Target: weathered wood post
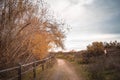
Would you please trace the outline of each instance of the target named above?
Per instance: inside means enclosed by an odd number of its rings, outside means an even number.
[[[19,65],[18,72],[18,80],[22,80],[22,73],[21,75],[22,71],[22,67],[20,63],[17,65]]]
[[[49,59],[51,58],[47,58],[46,64],[46,68],[49,68]]]
[[[50,59],[52,58],[49,58],[48,63],[48,69],[50,66]]]
[[[42,71],[44,71],[44,63],[45,61],[43,59],[42,64]]]
[[[36,62],[34,62],[33,65],[33,76],[34,80],[36,80]]]

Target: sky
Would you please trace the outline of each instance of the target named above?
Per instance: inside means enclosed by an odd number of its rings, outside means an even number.
[[[66,50],[81,50],[86,49],[86,46],[90,44],[94,41],[104,41],[102,42],[108,41],[106,42],[112,41],[116,41],[114,40],[120,41],[120,0],[46,0],[50,7],[50,10],[52,10],[56,16],[60,17],[62,20],[63,18],[66,23],[66,24],[70,25],[71,29],[70,30],[68,34],[67,32],[66,38],[64,43],[65,43]]]

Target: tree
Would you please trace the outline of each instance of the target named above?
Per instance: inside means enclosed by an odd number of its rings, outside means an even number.
[[[102,42],[93,42],[92,45],[88,45],[87,47],[87,51],[90,57],[91,56],[98,56],[104,54],[104,46]]]
[[[64,48],[63,42],[65,37],[64,31],[63,30],[64,26],[63,22],[58,21],[50,14],[49,13],[46,2],[45,2],[42,0],[33,0],[35,1],[27,0],[1,0],[0,3],[0,43],[0,64],[1,62],[0,69],[2,69],[8,67],[13,66],[19,63],[19,62],[24,63],[25,63],[37,58],[38,59],[44,58],[49,49],[55,47],[59,47]]]

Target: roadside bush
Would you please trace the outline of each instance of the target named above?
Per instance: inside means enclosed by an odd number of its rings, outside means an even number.
[[[65,59],[71,62],[73,62],[75,59],[74,53],[69,52],[71,53],[68,52],[58,52],[57,54],[56,52],[56,57],[59,58]]]
[[[98,56],[104,54],[104,46],[102,42],[93,42],[92,45],[88,45],[87,48],[87,55],[90,57],[94,56]]]
[[[88,55],[84,49],[83,51],[82,51],[75,53],[75,61],[79,64],[84,64],[89,63],[89,59]]]
[[[86,63],[84,64],[88,63],[91,63],[92,61],[92,63],[96,61],[94,60],[98,60],[94,58],[96,57],[104,54],[104,46],[102,42],[93,42],[92,45],[88,45],[87,48],[87,50],[84,50],[77,53],[76,53],[75,57],[76,56],[75,58],[78,63]]]
[[[107,56],[103,55],[94,57],[90,57],[89,61],[90,60],[91,62],[91,60],[95,62],[91,64],[87,64],[87,71],[89,74],[88,73],[89,80],[119,80],[120,78],[119,73],[120,75],[120,56],[119,58],[120,49],[113,48],[109,50],[108,51],[109,55]]]
[[[104,42],[104,47],[107,48],[116,48],[120,49],[120,42],[116,41],[112,41],[114,42],[111,41],[109,42]]]

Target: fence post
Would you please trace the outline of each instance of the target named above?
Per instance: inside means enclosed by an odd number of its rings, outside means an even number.
[[[44,71],[44,60],[42,63],[42,71]]]
[[[19,62],[18,74],[18,80],[22,80],[22,73],[21,75],[22,71],[22,67],[20,63]]]
[[[49,60],[50,66],[51,67],[52,66],[51,62],[52,64],[51,56]]]
[[[34,80],[36,80],[36,62],[34,62],[33,65],[33,76]]]
[[[47,62],[47,68],[49,68],[50,64],[50,57]]]

